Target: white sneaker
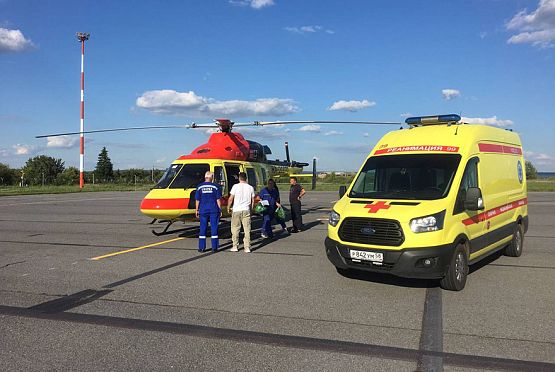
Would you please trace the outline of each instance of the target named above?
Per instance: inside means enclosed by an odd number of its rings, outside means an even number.
[[[236,247],[234,247],[230,249],[230,252],[238,252],[238,248]]]
[[[263,238],[268,238],[268,236],[266,234],[262,233],[261,236]]]
[[[251,250],[249,248],[245,248],[244,251],[246,253],[251,253]]]

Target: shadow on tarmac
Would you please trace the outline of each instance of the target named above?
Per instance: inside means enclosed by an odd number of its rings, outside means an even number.
[[[344,277],[351,279],[365,281],[402,287],[419,288],[434,288],[439,286],[439,281],[430,279],[416,279],[397,277],[390,274],[374,273],[357,270],[353,270],[337,269],[338,273]]]

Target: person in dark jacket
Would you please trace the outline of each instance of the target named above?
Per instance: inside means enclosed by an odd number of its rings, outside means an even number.
[[[296,233],[302,230],[301,200],[305,193],[304,189],[301,185],[297,183],[297,177],[290,177],[290,193],[289,198],[291,209],[291,217],[293,222],[293,226],[291,232]]]
[[[275,214],[276,209],[281,206],[278,201],[279,199],[279,192],[275,186],[275,182],[273,179],[269,179],[266,187],[261,190],[259,194],[261,201],[267,201],[266,209],[263,213],[262,238],[273,238],[273,233],[271,224]]]

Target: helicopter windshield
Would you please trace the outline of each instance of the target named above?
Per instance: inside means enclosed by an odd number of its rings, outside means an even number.
[[[181,169],[170,186],[170,189],[183,189],[196,188],[197,185],[205,180],[205,173],[210,170],[210,166],[207,164],[185,164]]]
[[[458,165],[461,159],[460,155],[421,154],[419,155],[393,155],[373,157],[369,158],[355,181],[349,196],[355,198],[417,199],[424,200],[433,200],[445,197],[448,193]]]
[[[166,171],[164,174],[155,186],[154,188],[157,189],[162,189],[167,188],[176,175],[178,173],[182,166],[182,164],[172,164]]]

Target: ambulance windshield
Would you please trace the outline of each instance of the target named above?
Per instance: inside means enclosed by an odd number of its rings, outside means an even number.
[[[369,158],[359,174],[349,195],[353,198],[407,199],[432,200],[445,197],[448,193],[461,158],[459,154],[412,154],[410,155],[395,155],[377,156]]]

